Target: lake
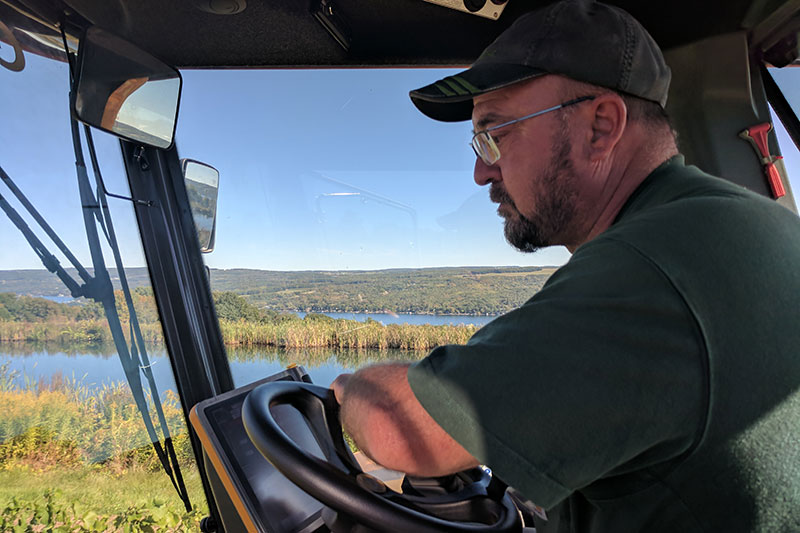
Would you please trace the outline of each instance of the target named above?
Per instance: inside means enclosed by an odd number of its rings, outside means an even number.
[[[425,356],[425,352],[378,351],[374,350],[353,351],[325,349],[287,350],[268,347],[246,348],[229,348],[227,352],[235,385],[240,386],[276,373],[293,363],[303,366],[316,384],[328,386],[339,373],[350,371],[369,363],[393,359],[417,359]],[[16,379],[17,384],[24,385],[25,381],[49,381],[54,374],[60,374],[67,379],[93,390],[115,382],[125,382],[124,371],[113,346],[101,347],[93,353],[68,353],[51,348],[22,344],[0,344],[0,365],[8,364],[8,371],[19,373]],[[382,313],[325,313],[334,318],[341,318],[363,322],[370,318],[384,324],[411,324],[456,325],[467,324],[484,325],[496,317],[490,316],[432,315]],[[147,353],[160,396],[168,389],[176,390],[169,360],[165,350],[162,346]],[[296,313],[302,317],[307,313]]]
[[[424,352],[414,353],[391,350],[385,351],[369,350],[357,351],[326,349],[291,350],[271,348],[228,348],[227,351],[234,382],[237,387],[276,373],[293,363],[305,367],[314,383],[327,387],[339,373],[351,371],[366,364],[392,359],[410,360],[424,357]],[[115,382],[125,382],[125,375],[121,363],[112,345],[101,353],[70,353],[22,344],[0,345],[0,365],[7,364],[7,371],[18,373],[14,383],[22,387],[27,382],[50,381],[53,375],[60,374],[67,380],[90,389],[97,389]],[[169,389],[176,390],[168,356],[164,348],[148,350],[148,356],[160,397]]]

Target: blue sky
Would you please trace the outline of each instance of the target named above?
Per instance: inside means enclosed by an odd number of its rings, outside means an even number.
[[[177,134],[179,155],[212,164],[221,172],[216,250],[204,257],[211,268],[314,269],[362,269],[462,265],[558,265],[569,257],[560,247],[530,255],[514,251],[502,238],[502,223],[485,190],[472,183],[473,154],[468,146],[470,125],[433,122],[414,110],[407,92],[443,75],[441,70],[395,69],[391,70],[257,71],[186,71]],[[0,130],[0,162],[84,264],[89,266],[69,134],[66,65],[29,56],[26,70],[18,74],[0,69],[0,103],[4,125]],[[41,263],[7,219],[0,213],[0,237],[4,250],[0,257],[0,269],[41,268]],[[129,202],[110,199],[125,260],[130,267],[144,264]],[[128,194],[116,139],[96,131],[95,140],[108,189],[115,193]],[[796,174],[796,149],[780,134],[791,178]],[[9,199],[8,191],[0,186],[0,193]]]
[[[416,111],[408,97],[408,91],[444,74],[441,70],[254,71],[185,71],[184,99],[178,129],[181,154],[211,163],[220,170],[221,179],[217,249],[206,258],[210,266],[291,269],[362,269],[456,265],[561,264],[568,256],[561,248],[530,256],[513,251],[502,239],[502,223],[488,199],[488,193],[473,183],[469,123],[444,124],[431,121]],[[243,103],[235,112],[221,104],[231,98]]]

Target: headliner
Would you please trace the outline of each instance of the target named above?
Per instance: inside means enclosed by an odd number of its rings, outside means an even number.
[[[348,24],[352,40],[347,53],[312,16],[309,7],[316,0],[249,0],[244,11],[234,15],[216,15],[205,12],[196,6],[226,0],[186,0],[182,1],[144,0],[0,0],[0,20],[10,25],[43,28],[38,24],[22,19],[11,5],[51,22],[57,21],[66,7],[76,35],[79,27],[95,24],[121,36],[176,67],[325,67],[466,65],[472,62],[488,44],[518,16],[538,6],[548,4],[549,0],[510,0],[497,22],[417,0],[333,0],[338,11]],[[782,0],[619,0],[609,2],[630,11],[645,26],[664,49],[749,26],[746,20],[761,20],[760,13],[772,11]]]

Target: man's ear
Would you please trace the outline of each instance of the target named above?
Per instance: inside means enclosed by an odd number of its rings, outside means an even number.
[[[611,153],[620,140],[627,125],[627,108],[621,97],[614,93],[603,93],[590,102],[589,108],[590,112],[591,138],[589,147],[590,157],[594,159],[603,159]]]

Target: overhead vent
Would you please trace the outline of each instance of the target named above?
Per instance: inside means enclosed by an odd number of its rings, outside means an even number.
[[[219,15],[233,15],[242,12],[246,7],[246,0],[194,0],[194,3],[197,8],[208,13]]]

